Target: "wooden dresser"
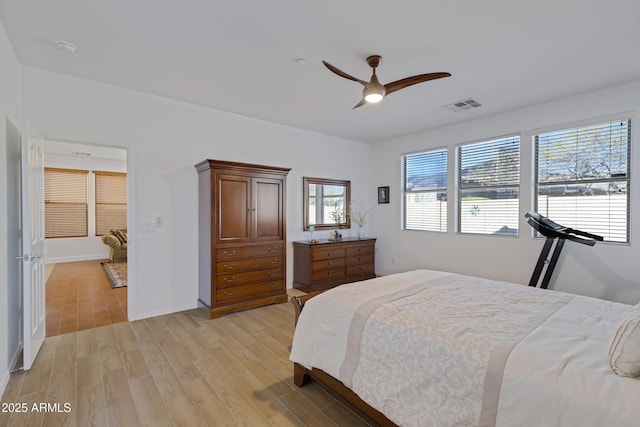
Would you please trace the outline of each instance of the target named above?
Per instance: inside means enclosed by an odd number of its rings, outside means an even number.
[[[286,285],[286,261],[285,256],[286,226],[285,215],[286,177],[290,169],[214,160],[205,160],[195,166],[198,172],[199,202],[199,301],[210,308],[210,317],[215,318],[230,312],[275,303],[287,302]]]
[[[325,240],[319,240],[317,244],[306,241],[293,241],[294,251],[294,278],[293,287],[306,292],[327,289],[341,284],[375,278],[375,238],[345,238],[341,241],[336,242]]]

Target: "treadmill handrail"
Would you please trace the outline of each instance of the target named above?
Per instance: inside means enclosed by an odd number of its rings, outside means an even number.
[[[528,212],[524,215],[528,223],[536,230],[546,237],[554,237],[571,240],[583,244],[591,246],[595,245],[596,241],[604,241],[603,237],[590,233],[562,226],[536,212]]]

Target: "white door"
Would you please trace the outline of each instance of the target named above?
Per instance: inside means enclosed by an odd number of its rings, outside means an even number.
[[[27,122],[22,148],[22,199],[23,207],[22,211],[23,233],[23,275],[24,307],[23,314],[24,336],[23,361],[25,370],[30,369],[44,340],[46,333],[44,259],[43,253],[44,247],[44,178],[43,155],[43,138],[34,126]]]

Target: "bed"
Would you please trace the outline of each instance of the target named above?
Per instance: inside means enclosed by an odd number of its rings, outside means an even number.
[[[328,291],[291,299],[296,309],[296,325],[290,358],[294,363],[294,382],[300,387],[311,377],[325,384],[380,425],[421,426],[623,426],[640,425],[640,307],[504,282],[429,270],[416,270],[341,286]]]

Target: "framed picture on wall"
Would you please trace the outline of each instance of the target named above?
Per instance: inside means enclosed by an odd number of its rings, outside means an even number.
[[[389,186],[386,186],[382,187],[378,187],[378,204],[384,204],[389,203]]]

